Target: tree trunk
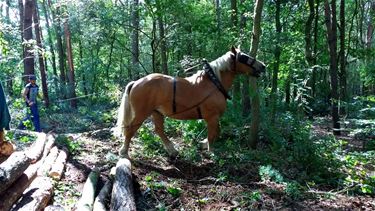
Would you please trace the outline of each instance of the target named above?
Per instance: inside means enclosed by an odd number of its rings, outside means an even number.
[[[244,117],[248,116],[248,115],[250,112],[251,102],[250,104],[249,81],[250,79],[247,77],[246,76],[242,83],[241,91],[242,97],[241,96],[242,102],[242,116]],[[240,34],[246,33],[244,32],[244,28],[246,27],[246,18],[245,14],[241,14],[240,30]],[[241,0],[241,6],[245,6],[244,5],[245,0]]]
[[[221,4],[220,0],[217,0],[215,1],[216,13],[217,29],[218,39],[216,43],[217,45],[221,44],[219,43],[221,36]]]
[[[338,86],[337,73],[337,31],[336,8],[336,0],[331,0],[331,7],[329,4],[328,0],[325,0],[325,16],[326,20],[327,34],[330,56],[330,67],[331,89],[332,116],[333,126],[333,131],[335,135],[340,135],[340,129],[338,109],[338,94],[337,90]]]
[[[53,9],[53,7],[51,1],[52,0],[48,0],[49,6],[51,9],[52,16],[53,20],[55,20],[53,24],[55,29],[57,45],[57,49],[59,57],[59,64],[60,76],[59,74],[60,82],[60,90],[59,97],[65,99],[66,97],[66,82],[65,63],[65,55],[63,46],[63,42],[61,37],[62,35],[61,26],[60,15],[61,17],[59,5],[56,9],[56,15]]]
[[[252,120],[250,130],[250,137],[249,144],[252,148],[256,148],[258,141],[258,136],[260,121],[260,104],[259,93],[258,91],[256,78],[252,77],[250,77],[250,87],[254,93],[252,96],[251,101],[251,110]],[[260,41],[261,29],[261,19],[264,1],[262,0],[257,0],[255,5],[254,12],[254,22],[252,32],[252,40],[250,52],[250,56],[256,58],[257,53]]]
[[[346,29],[345,22],[345,0],[340,0],[340,49],[339,53],[340,67],[339,75],[340,83],[340,95],[341,101],[346,102],[347,102],[347,93],[346,89],[347,85],[346,78],[346,67],[345,46],[345,33]],[[345,109],[340,108],[340,113],[345,114]]]
[[[280,19],[281,4],[281,0],[276,0],[276,11],[275,16],[276,34],[275,53],[274,51],[275,57],[275,62],[273,74],[272,79],[271,100],[271,122],[273,126],[275,119],[277,103],[277,95],[278,79],[278,75],[280,64],[281,49],[280,44],[280,38],[282,30],[282,27]]]
[[[25,47],[23,43],[24,41],[24,7],[23,0],[18,0],[18,4],[19,10],[20,19],[19,23],[20,25],[20,29],[19,27],[21,37],[22,49],[22,58],[21,58],[25,67],[25,59],[24,61],[25,55]],[[25,84],[26,82],[27,84],[28,80],[27,76],[24,75],[22,78]]]
[[[241,78],[237,77],[234,79],[233,92],[233,104],[237,111],[240,107],[240,103],[241,86],[240,79]],[[237,0],[231,0],[231,19],[232,29],[235,31],[239,30],[239,31],[241,30],[237,28],[238,26],[238,17]]]
[[[71,37],[70,30],[68,22],[68,20],[66,20],[64,24],[64,29],[66,41],[67,53],[67,57],[69,68],[69,72],[68,76],[69,82],[69,89],[68,87],[69,93],[70,103],[72,108],[76,109],[77,107],[77,103],[75,87],[75,74],[73,60],[73,54],[71,42]]]
[[[27,42],[25,46],[24,65],[24,75],[25,75],[24,79],[26,83],[28,82],[28,78],[27,76],[36,74],[35,73],[34,64],[34,56],[32,52],[33,48],[31,41],[33,38],[32,28],[32,24],[33,10],[34,0],[25,0],[24,11],[24,23],[23,21],[24,30],[23,28],[24,34],[24,38],[25,42]]]
[[[50,48],[52,64],[53,73],[54,77],[53,81],[56,94],[59,93],[58,88],[58,83],[57,79],[58,77],[57,73],[56,58],[54,45],[52,39],[52,34],[50,25],[49,21],[50,17],[49,17],[47,8],[47,4],[46,0],[43,0],[42,6],[45,19],[46,23],[47,30],[48,36],[48,43]]]
[[[139,77],[140,66],[139,61],[139,13],[139,0],[133,0],[132,9],[131,21],[132,25],[132,34],[131,38],[132,42],[132,71],[134,78],[132,79],[138,79]]]
[[[166,38],[165,33],[165,29],[163,17],[162,15],[159,15],[158,18],[159,33],[160,39],[160,49],[162,68],[162,73],[169,75],[168,66],[167,51]]]
[[[315,66],[317,63],[318,44],[319,28],[319,12],[320,0],[316,0],[315,14],[314,33],[314,47],[313,62],[314,68],[313,66],[312,73],[312,77],[311,88],[312,90],[311,95],[313,99],[315,99],[316,91],[316,75],[317,69]]]
[[[38,54],[39,66],[41,78],[42,86],[42,90],[45,106],[48,107],[49,105],[49,101],[48,90],[46,72],[47,72],[46,67],[44,62],[44,58],[42,54],[43,47],[42,44],[42,34],[40,29],[41,29],[39,22],[40,19],[38,11],[38,7],[37,0],[34,0],[34,8],[33,13],[34,25],[35,35],[37,43],[38,49],[39,47]]]

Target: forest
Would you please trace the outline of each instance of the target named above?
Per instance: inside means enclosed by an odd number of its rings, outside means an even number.
[[[259,78],[251,75],[237,75],[228,91],[230,98],[226,99],[226,110],[219,120],[220,134],[209,152],[201,147],[201,141],[210,136],[206,119],[181,121],[166,117],[163,129],[178,151],[178,158],[171,158],[163,146],[164,138],[158,136],[150,119],[146,119],[131,142],[129,152],[136,210],[311,210],[320,209],[357,210],[375,210],[375,0],[111,0],[0,0],[0,76],[11,118],[10,130],[6,130],[5,141],[13,144],[16,152],[23,150],[35,143],[41,134],[27,135],[23,131],[39,130],[32,121],[24,119],[29,111],[22,93],[31,76],[36,76],[36,83],[39,87],[38,109],[40,117],[40,133],[54,136],[59,150],[64,149],[68,154],[64,174],[60,180],[53,183],[53,193],[47,203],[68,210],[78,209],[79,200],[84,194],[84,183],[92,177],[92,172],[97,172],[98,187],[103,187],[112,177],[110,171],[120,159],[118,152],[125,138],[116,134],[116,123],[120,105],[127,84],[154,73],[164,74],[177,78],[184,78],[204,69],[205,61],[211,62],[231,51],[232,47],[265,64],[266,68]],[[113,205],[106,204],[107,209],[114,210]],[[21,122],[27,130],[19,130]]]

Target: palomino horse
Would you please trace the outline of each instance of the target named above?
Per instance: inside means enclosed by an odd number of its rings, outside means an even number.
[[[159,135],[163,142],[165,148],[170,156],[175,157],[178,153],[164,132],[164,116],[181,120],[196,119],[205,119],[208,129],[207,145],[208,151],[212,150],[212,144],[219,134],[219,119],[226,108],[226,99],[231,97],[226,93],[231,86],[236,75],[241,74],[249,74],[252,76],[259,77],[260,73],[265,71],[265,65],[261,62],[247,55],[232,47],[230,51],[214,61],[205,64],[204,70],[200,71],[189,77],[185,78],[177,78],[170,76],[156,73],[148,75],[136,81],[130,82],[126,87],[119,110],[117,125],[125,137],[125,142],[119,152],[121,157],[129,157],[128,152],[131,139],[146,118],[152,115],[155,126],[155,132]]]

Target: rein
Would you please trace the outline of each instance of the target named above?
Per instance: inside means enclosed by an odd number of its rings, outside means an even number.
[[[212,68],[207,61],[208,60],[204,60],[204,71],[207,73],[208,77],[211,81],[218,89],[224,96],[225,98],[230,100],[232,99],[231,97],[224,88],[217,76],[215,74]]]

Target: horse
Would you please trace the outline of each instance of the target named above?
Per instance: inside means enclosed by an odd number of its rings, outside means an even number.
[[[240,74],[247,74],[255,77],[259,77],[261,73],[265,71],[265,67],[264,63],[253,58],[237,49],[233,47],[226,54],[209,63],[205,60],[204,69],[197,72],[193,75],[185,78],[175,77],[157,73],[153,73],[127,84],[121,102],[118,113],[117,126],[124,136],[125,140],[119,151],[120,157],[129,158],[128,150],[132,138],[143,123],[151,115],[153,120],[156,134],[160,137],[167,152],[171,157],[176,157],[178,153],[173,144],[164,133],[164,118],[167,117],[181,120],[204,119],[207,125],[208,133],[208,137],[203,141],[208,151],[212,151],[212,146],[219,133],[219,119],[226,109],[226,100],[230,98],[228,91],[232,85],[235,77]]]

